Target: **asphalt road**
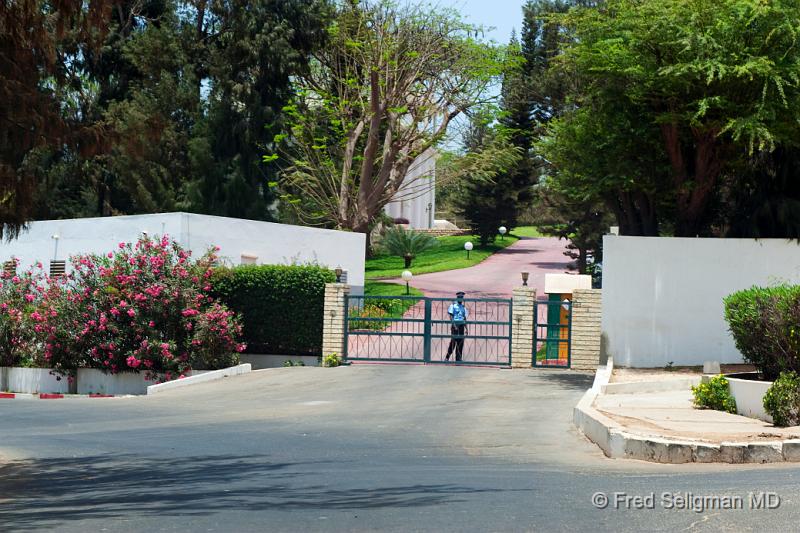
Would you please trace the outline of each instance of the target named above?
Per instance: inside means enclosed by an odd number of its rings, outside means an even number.
[[[607,459],[571,427],[571,409],[592,380],[588,374],[559,371],[372,365],[333,369],[295,368],[268,370],[150,397],[19,401],[0,399],[0,531],[549,531],[795,530],[800,516],[800,469],[789,466],[656,465]],[[663,493],[743,497],[743,510],[665,509]],[[774,491],[781,501],[776,509],[751,510],[748,492]],[[614,492],[643,497],[654,494],[653,508],[634,509]],[[608,508],[598,510],[592,503],[593,494],[600,491],[612,498]]]

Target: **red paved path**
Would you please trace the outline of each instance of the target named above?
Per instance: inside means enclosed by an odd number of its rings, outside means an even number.
[[[568,273],[569,258],[563,254],[566,249],[567,241],[550,238],[522,238],[516,243],[498,252],[476,266],[468,268],[414,276],[410,285],[423,291],[426,296],[441,297],[452,297],[458,290],[463,290],[468,298],[497,297],[511,297],[513,288],[521,285],[520,272],[527,271],[530,275],[528,284],[537,289],[537,297],[542,298],[544,294],[544,278],[547,273]],[[401,279],[389,280],[401,284]]]

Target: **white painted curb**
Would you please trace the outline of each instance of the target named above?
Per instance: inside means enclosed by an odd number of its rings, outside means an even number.
[[[719,444],[712,444],[699,441],[681,440],[632,434],[627,432],[615,421],[604,415],[593,407],[596,398],[607,385],[613,368],[613,362],[610,358],[606,367],[598,369],[592,389],[587,391],[573,410],[573,423],[588,439],[597,444],[607,457],[643,460],[653,462],[675,464],[695,462],[744,463],[800,462],[800,439],[789,439],[782,441],[726,442]]]
[[[159,384],[153,385],[147,387],[147,395],[157,394],[156,393],[206,382],[222,379],[226,377],[245,374],[251,372],[251,364],[247,363],[219,370],[211,371],[196,375]]]

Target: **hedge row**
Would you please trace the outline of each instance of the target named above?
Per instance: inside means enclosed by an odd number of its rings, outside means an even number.
[[[322,337],[325,283],[335,282],[335,274],[330,270],[316,266],[246,265],[232,268],[218,268],[212,277],[213,294],[231,309],[241,314],[247,352],[281,355],[320,355],[322,347]]]
[[[783,370],[800,372],[800,286],[779,285],[771,287],[754,287],[734,293],[725,298],[725,316],[737,347],[747,361],[755,366],[770,381],[775,380]]]

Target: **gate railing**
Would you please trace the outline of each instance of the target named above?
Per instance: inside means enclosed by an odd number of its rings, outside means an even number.
[[[480,298],[466,298],[462,300],[468,312],[463,335],[451,329],[451,321],[447,312],[454,299],[410,296],[355,296],[347,295],[345,303],[345,359],[359,361],[396,361],[430,363],[445,363],[450,362],[467,365],[509,366],[511,361],[512,304],[510,299]],[[455,361],[459,343],[462,347],[462,357],[460,361]],[[449,361],[445,358],[451,350]]]
[[[535,310],[533,352],[533,358],[532,363],[534,367],[563,368],[571,367],[571,344],[572,302],[567,299],[562,301],[558,300],[536,301]]]

